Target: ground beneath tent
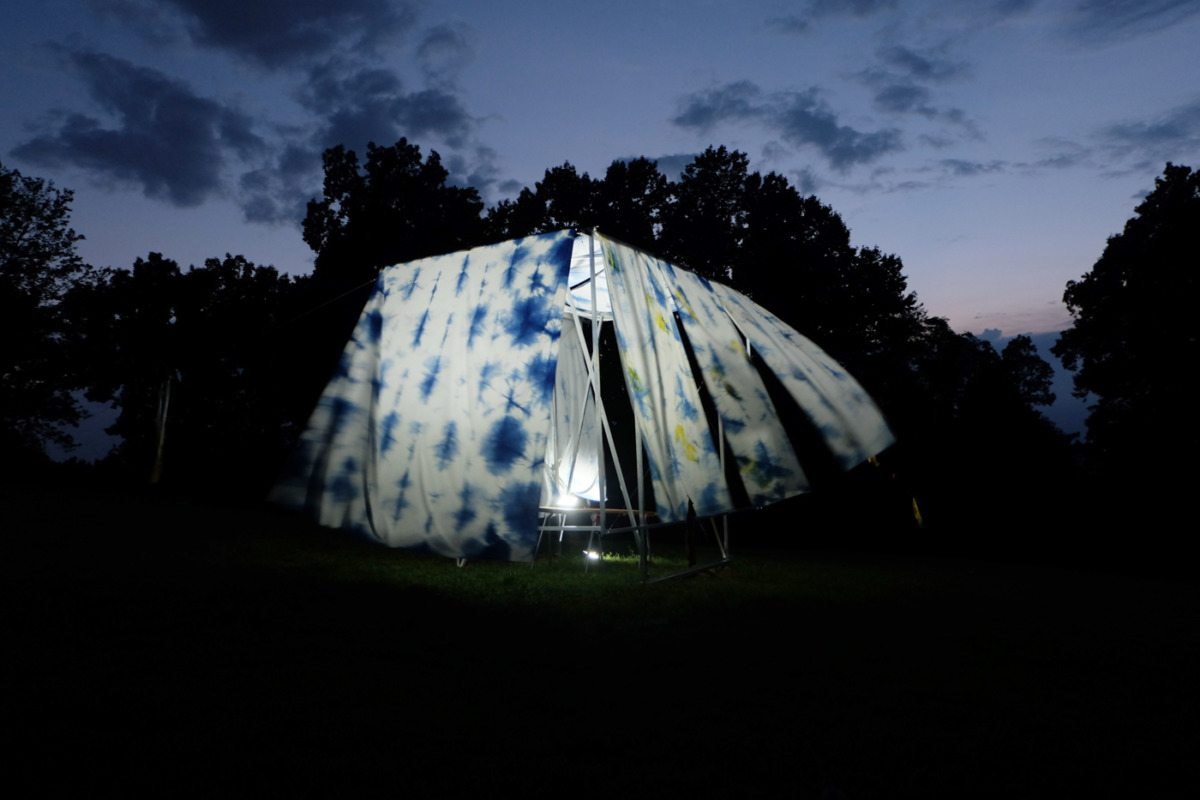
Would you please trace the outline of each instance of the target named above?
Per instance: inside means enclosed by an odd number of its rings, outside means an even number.
[[[574,558],[523,565],[450,562],[379,549],[261,510],[209,508],[156,499],[25,492],[7,500],[0,567],[6,652],[4,750],[11,780],[32,781],[42,792],[111,786],[133,793],[357,796],[374,790],[423,796],[544,795],[868,797],[929,796],[1051,797],[1126,790],[1153,796],[1186,780],[1197,746],[1200,598],[1195,584],[958,560],[791,552],[788,558],[746,557],[717,575],[641,587],[631,559],[607,561],[585,575]]]

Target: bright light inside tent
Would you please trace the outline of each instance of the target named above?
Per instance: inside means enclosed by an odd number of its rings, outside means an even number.
[[[559,496],[556,502],[557,506],[562,507],[574,507],[580,504],[580,498],[574,495],[567,494]]]

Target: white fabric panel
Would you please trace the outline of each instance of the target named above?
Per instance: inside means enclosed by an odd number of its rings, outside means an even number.
[[[767,391],[743,344],[743,337],[728,315],[709,281],[693,273],[664,265],[678,312],[709,393],[721,418],[725,439],[737,460],[743,483],[754,506],[760,507],[807,491],[810,487]]]
[[[572,305],[586,315],[591,313],[592,305],[592,275],[590,239],[588,235],[576,236],[568,281]],[[606,275],[603,269],[604,259],[600,243],[597,239],[595,246],[595,281],[596,305],[601,319],[611,320],[611,304]]]
[[[339,364],[300,441],[293,470],[275,486],[274,501],[308,510],[324,525],[354,529],[387,544],[463,558],[529,559],[536,544],[539,500],[564,492],[600,500],[597,406],[587,378],[588,349],[563,308],[591,308],[589,241],[565,231],[390,267],[383,272]],[[664,523],[686,519],[689,498],[703,517],[734,509],[675,314],[679,316],[754,506],[806,491],[808,483],[755,366],[740,345],[743,336],[810,417],[843,467],[849,469],[893,443],[879,410],[854,380],[820,349],[744,296],[621,244],[597,238],[597,308],[613,322],[633,413],[642,434],[659,516]],[[583,283],[568,299],[569,282]]]
[[[643,252],[602,238],[616,335],[635,416],[641,428],[650,467],[659,518],[667,522],[685,520],[690,498],[701,517],[732,510],[732,503],[688,360],[676,323],[663,264]]]
[[[274,498],[282,504],[312,509],[322,524],[355,529],[391,546],[425,549],[447,556],[528,560],[537,541],[537,521],[572,238],[567,231],[389,267],[384,271],[300,444],[297,473],[278,485]]]
[[[595,400],[590,388],[587,366],[587,353],[580,341],[574,320],[565,318],[559,344],[554,396],[551,415],[550,436],[546,455],[547,483],[542,502],[546,506],[555,505],[558,497],[569,494],[595,501],[600,501],[598,458],[598,425]]]
[[[764,362],[780,379],[817,428],[842,467],[849,470],[885,449],[895,441],[876,405],[853,377],[816,345],[745,296],[720,284],[711,284],[718,298]]]

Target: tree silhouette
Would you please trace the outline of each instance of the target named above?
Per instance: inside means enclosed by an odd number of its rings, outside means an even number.
[[[0,166],[0,450],[7,462],[29,457],[44,458],[45,444],[53,443],[69,449],[74,440],[62,427],[76,425],[84,413],[70,391],[79,385],[69,373],[70,325],[60,304],[70,286],[90,280],[91,270],[75,252],[75,243],[84,238],[69,227],[70,205],[74,194],[68,190],[57,190],[53,184]]]
[[[1055,402],[1056,396],[1051,390],[1053,375],[1053,368],[1039,356],[1029,336],[1019,335],[1010,340],[1001,353],[1002,363],[1011,383],[1017,391],[1022,401],[1031,406],[1038,405],[1048,406]]]
[[[339,145],[324,152],[324,198],[310,201],[303,225],[304,241],[317,253],[313,275],[318,281],[349,288],[371,280],[383,267],[432,255],[468,248],[481,242],[483,204],[475,189],[446,186],[448,174],[435,151],[422,160],[420,149],[403,138],[389,148],[368,143],[366,163],[361,168],[356,154]]]
[[[534,189],[523,189],[515,200],[502,200],[488,211],[486,222],[488,240],[496,241],[571,228],[586,230],[597,227],[607,235],[633,245],[654,250],[664,211],[671,199],[671,186],[651,159],[639,158],[627,162],[618,160],[610,165],[603,180],[592,179],[586,172],[582,176],[570,162],[547,170],[542,181],[535,183]]]
[[[107,270],[96,286],[72,292],[65,302],[73,311],[87,348],[89,367],[86,376],[89,400],[119,403],[120,414],[108,432],[123,439],[111,459],[138,479],[144,479],[158,461],[162,404],[169,397],[165,430],[166,477],[175,483],[209,486],[264,488],[288,441],[290,426],[281,397],[288,385],[277,370],[285,344],[277,334],[280,309],[293,282],[270,267],[258,267],[241,256],[210,259],[184,273],[174,261],[153,252],[127,270]]]
[[[1200,273],[1196,268],[1196,244],[1200,223],[1200,173],[1168,163],[1152,192],[1137,207],[1121,233],[1110,237],[1103,253],[1088,274],[1068,283],[1063,298],[1073,317],[1072,327],[1063,333],[1053,350],[1070,370],[1078,370],[1074,377],[1075,395],[1082,397],[1091,392],[1098,398],[1087,421],[1087,438],[1099,465],[1113,475],[1135,476],[1165,469],[1178,453],[1189,457],[1200,444],[1200,432],[1191,402],[1194,392],[1190,370],[1200,357],[1194,321],[1194,304],[1200,293]]]
[[[658,241],[661,255],[705,277],[741,288],[746,282],[738,269],[740,249],[747,231],[746,186],[748,175],[748,156],[738,151],[730,151],[722,146],[714,149],[710,147],[694,159],[684,170],[679,182],[672,186],[672,201],[663,211],[663,228]]]

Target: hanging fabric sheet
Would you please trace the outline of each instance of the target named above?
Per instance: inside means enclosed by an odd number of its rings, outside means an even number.
[[[602,238],[616,336],[634,413],[641,429],[653,483],[658,516],[664,523],[686,520],[690,499],[698,515],[709,516],[732,510],[733,506],[720,462],[720,456],[703,411],[700,396],[675,319],[675,304],[671,296],[665,264],[632,247]]]
[[[711,283],[699,275],[665,265],[678,312],[706,386],[720,416],[725,438],[737,461],[742,481],[753,505],[759,507],[800,494],[810,487],[767,391],[743,344],[743,337],[726,312]]]
[[[310,508],[321,524],[354,529],[391,546],[422,549],[457,558],[529,559],[537,540],[537,523],[572,236],[566,231],[398,265],[384,270],[301,441],[294,471],[278,484],[273,498],[285,505]]]
[[[894,439],[878,408],[858,382],[837,362],[811,341],[745,296],[723,285],[712,284],[716,297],[748,339],[757,354],[779,379],[811,420],[843,469],[849,470],[890,446]]]

